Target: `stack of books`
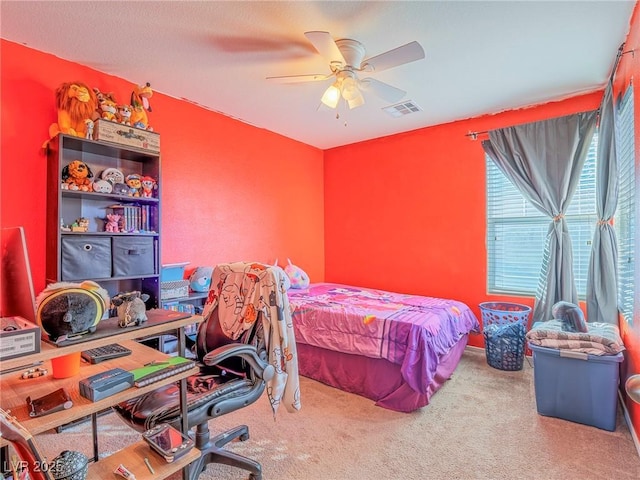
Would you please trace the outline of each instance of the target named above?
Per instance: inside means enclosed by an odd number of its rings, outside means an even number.
[[[113,213],[121,215],[119,222],[120,231],[124,233],[154,232],[151,225],[150,212],[149,205],[126,205],[118,204],[107,207],[113,210]]]

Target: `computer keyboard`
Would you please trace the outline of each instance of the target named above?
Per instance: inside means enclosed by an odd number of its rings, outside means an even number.
[[[110,344],[104,346],[82,351],[81,355],[84,360],[90,363],[95,364],[99,363],[103,361],[130,355],[133,351],[119,344]]]

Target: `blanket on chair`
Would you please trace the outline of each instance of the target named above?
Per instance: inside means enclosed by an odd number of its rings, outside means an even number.
[[[276,372],[274,376],[267,384],[267,392],[275,416],[280,403],[284,403],[286,410],[290,412],[298,411],[301,407],[296,344],[289,302],[285,287],[285,275],[284,270],[255,262],[236,262],[222,265],[214,270],[209,296],[202,314],[206,319],[217,306],[220,325],[226,336],[236,340],[260,318],[262,319],[266,345],[269,357],[269,363],[274,366]]]

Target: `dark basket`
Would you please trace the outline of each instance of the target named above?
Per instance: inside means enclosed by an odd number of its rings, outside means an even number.
[[[483,333],[485,341],[485,347],[487,362],[491,367],[509,372],[523,369],[525,348],[525,328],[522,323],[516,322],[511,324],[503,325],[494,324],[486,326]]]
[[[483,334],[485,342],[485,350],[488,364],[494,368],[510,371],[522,370],[525,351],[525,337],[528,320],[531,308],[525,305],[505,302],[486,302],[480,304],[483,327]]]

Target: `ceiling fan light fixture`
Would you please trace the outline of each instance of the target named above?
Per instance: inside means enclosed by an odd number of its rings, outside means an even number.
[[[361,96],[356,80],[353,77],[349,76],[344,78],[342,82],[342,96],[345,100],[349,101],[353,100],[359,96]]]
[[[354,98],[350,100],[347,100],[350,109],[352,109],[358,107],[364,104],[365,102],[363,95],[360,93],[359,95]]]
[[[337,108],[338,103],[340,99],[341,92],[337,85],[337,81],[335,83],[328,87],[325,91],[320,101],[327,106],[334,109]]]

